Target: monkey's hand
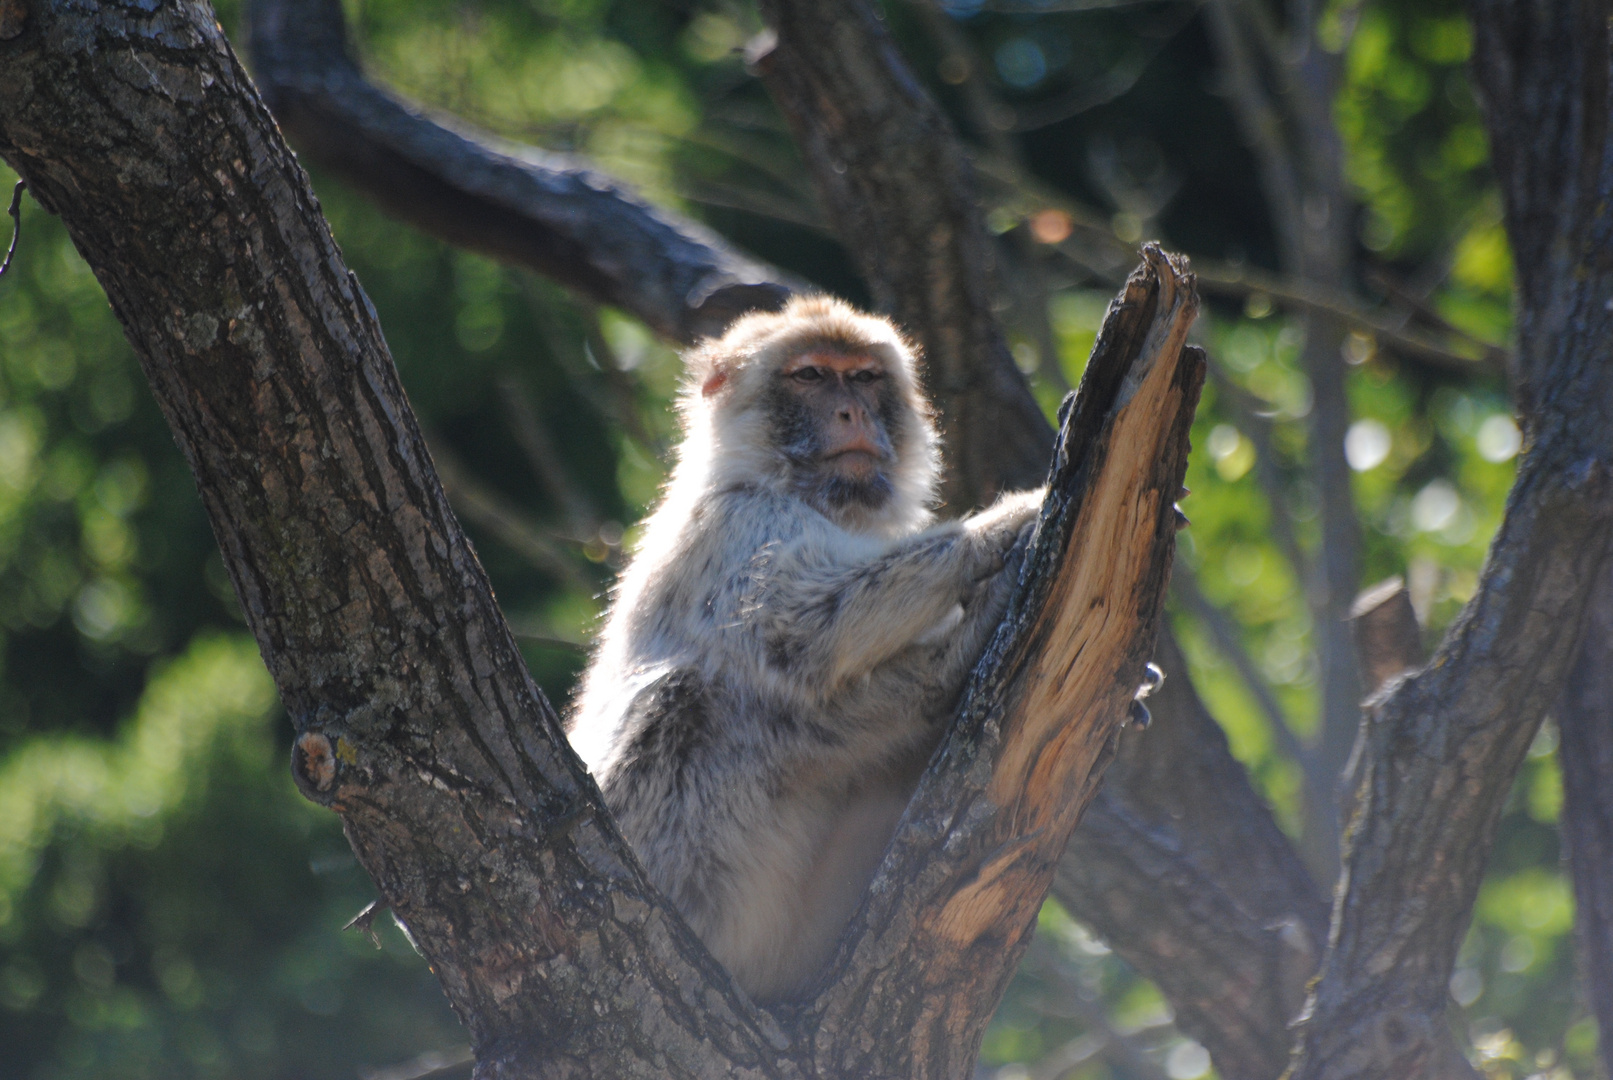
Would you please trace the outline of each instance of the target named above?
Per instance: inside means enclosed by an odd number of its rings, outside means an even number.
[[[1046,489],[1033,490],[1006,494],[986,509],[966,519],[963,524],[977,560],[972,577],[976,581],[996,577],[1003,571],[1009,552],[1019,545],[1027,543],[1038,519]]]

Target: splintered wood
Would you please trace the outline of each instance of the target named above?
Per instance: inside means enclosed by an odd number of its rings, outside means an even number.
[[[1078,393],[1065,409],[1039,535],[1031,552],[1025,601],[1009,619],[1011,639],[1001,653],[1000,674],[972,692],[966,710],[993,685],[1001,740],[985,794],[999,810],[989,831],[993,840],[971,877],[928,922],[932,931],[954,949],[985,939],[1013,939],[1014,909],[1032,917],[1064,845],[1091,796],[1153,649],[1174,547],[1176,501],[1185,472],[1190,427],[1204,376],[1203,354],[1185,343],[1199,303],[1186,262],[1151,246],[1109,311]]]

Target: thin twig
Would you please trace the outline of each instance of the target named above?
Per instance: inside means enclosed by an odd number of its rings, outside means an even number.
[[[1308,784],[1316,778],[1311,776],[1315,756],[1293,731],[1281,707],[1246,649],[1232,620],[1204,596],[1190,567],[1179,558],[1173,569],[1171,587],[1173,597],[1209,634],[1215,647],[1233,666],[1256,700],[1280,749],[1306,773]]]
[[[1349,295],[1319,284],[1244,266],[1195,261],[1195,267],[1205,292],[1244,297],[1258,293],[1268,295],[1274,302],[1291,309],[1330,316],[1352,327],[1370,333],[1379,345],[1409,358],[1424,361],[1449,371],[1468,373],[1501,371],[1508,350],[1453,327],[1444,328],[1483,351],[1478,357],[1459,352],[1415,331],[1402,328],[1405,320],[1398,322],[1367,310]]]
[[[1291,312],[1324,314],[1373,337],[1378,346],[1405,358],[1454,373],[1468,375],[1503,371],[1508,350],[1462,331],[1457,334],[1482,351],[1480,357],[1454,350],[1429,335],[1405,329],[1408,312],[1375,312],[1344,291],[1287,275],[1195,256],[1192,261],[1203,292],[1241,298],[1260,293]],[[1135,246],[1119,240],[1103,217],[1091,209],[1075,203],[1035,181],[1011,159],[995,154],[974,159],[978,175],[992,182],[997,204],[1008,206],[1026,218],[1042,210],[1056,210],[1065,215],[1072,233],[1052,249],[1076,268],[1110,286],[1122,281],[1135,261]]]
[[[3,261],[0,261],[0,278],[9,270],[20,239],[20,208],[22,196],[27,186],[26,181],[19,179],[14,189],[13,195],[8,212],[13,221],[13,235]]]
[[[599,530],[600,518],[592,501],[572,483],[552,439],[533,408],[526,386],[514,375],[506,375],[498,380],[502,405],[513,435],[523,451],[534,474],[561,507],[572,537],[584,542],[593,539]]]
[[[439,437],[427,440],[444,489],[456,511],[490,531],[532,565],[572,587],[593,589],[595,585],[581,569],[559,538],[529,521],[500,496],[473,479]]]
[[[1208,372],[1218,395],[1230,407],[1236,427],[1249,437],[1255,448],[1255,476],[1268,504],[1273,538],[1300,581],[1308,580],[1312,569],[1310,560],[1299,543],[1283,482],[1283,477],[1274,441],[1271,436],[1272,420],[1265,410],[1265,402],[1230,378],[1219,364],[1212,363]]]

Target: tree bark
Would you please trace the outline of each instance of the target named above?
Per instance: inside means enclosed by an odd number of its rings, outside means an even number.
[[[20,37],[0,44],[0,152],[65,226],[106,290],[192,469],[246,617],[298,733],[292,771],[307,796],[338,811],[361,862],[430,961],[477,1051],[483,1076],[560,1075],[605,1067],[619,1075],[702,1075],[719,1059],[743,1075],[789,1076],[797,1071],[778,1055],[783,1033],[740,995],[642,875],[530,677],[437,481],[369,304],[343,263],[304,176],[203,3],[170,3],[150,11],[39,2]]]
[[[618,182],[564,156],[527,147],[518,152],[459,123],[448,128],[368,82],[351,56],[341,4],[332,0],[253,0],[245,7],[256,83],[288,137],[309,157],[369,196],[388,212],[454,244],[534,270],[594,300],[623,308],[665,337],[684,343],[719,333],[744,310],[778,308],[795,288],[776,271],[744,256],[703,227],[645,202]]]
[[[1434,1065],[1448,997],[1447,985],[1506,794],[1546,709],[1557,703],[1578,647],[1580,628],[1613,532],[1613,438],[1604,421],[1613,405],[1613,266],[1606,255],[1613,240],[1613,164],[1607,153],[1609,39],[1604,5],[1567,0],[1527,3],[1480,0],[1473,5],[1476,70],[1517,265],[1519,295],[1515,384],[1528,443],[1477,593],[1428,664],[1372,704],[1363,736],[1358,801],[1329,948],[1301,1036],[1295,1080],[1422,1075]]]
[[[1147,730],[1123,733],[1117,758],[1060,864],[1053,894],[1095,930],[1126,961],[1157,984],[1173,1008],[1177,1026],[1207,1048],[1220,1075],[1245,1080],[1270,1080],[1283,1072],[1291,1046],[1290,1022],[1298,1014],[1327,938],[1327,902],[1228,748],[1225,736],[1183,674],[1186,665],[1171,635],[1163,634],[1157,655],[1167,680],[1149,702],[1155,720]]]
[[[886,1075],[890,1043],[898,1045],[903,1077],[966,1076],[972,1068],[980,1038],[1027,942],[1066,841],[1094,793],[1155,643],[1175,539],[1174,497],[1185,473],[1188,433],[1204,375],[1203,354],[1184,343],[1198,304],[1190,272],[1154,248],[1146,248],[1145,261],[1111,306],[1078,393],[1066,401],[1042,516],[1016,596],[964,694],[957,721],[921,782],[862,910],[851,922],[827,991],[808,1012],[813,1028],[834,1040],[834,1054],[822,1063],[836,1076]],[[879,1032],[884,1047],[847,1036],[859,1030]]]
[[[632,1076],[963,1076],[1034,918],[1064,842],[1091,795],[1152,643],[1174,542],[1174,509],[1204,362],[1182,343],[1197,303],[1186,270],[1153,252],[1113,309],[1061,434],[1047,504],[1017,595],[818,998],[776,1017],[752,1007],[645,880],[527,672],[438,483],[367,301],[343,263],[303,176],[203,3],[175,3],[147,12],[35,0],[21,34],[0,43],[0,153],[64,224],[107,291],[194,472],[244,611],[297,730],[292,771],[305,795],[336,810],[383,899],[409,927],[471,1035],[479,1077]]]
[[[1600,1032],[1599,1049],[1605,1073],[1613,1075],[1613,567],[1605,567],[1596,588],[1579,659],[1572,670],[1556,714],[1560,732],[1559,755],[1564,795],[1560,824],[1574,886],[1576,953],[1586,995]]]

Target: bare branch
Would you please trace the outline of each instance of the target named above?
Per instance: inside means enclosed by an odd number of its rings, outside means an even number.
[[[366,81],[351,57],[341,5],[337,0],[252,0],[247,10],[255,75],[279,123],[305,153],[370,196],[389,212],[449,242],[536,270],[599,302],[622,307],[668,338],[685,342],[719,331],[745,309],[778,307],[793,289],[777,272],[739,254],[705,228],[647,204],[617,182],[563,156],[500,144],[494,138],[429,118]]]
[[[1613,1068],[1613,710],[1613,567],[1608,566],[1597,583],[1580,657],[1566,684],[1563,699],[1555,711],[1560,731],[1559,758],[1564,786],[1560,823],[1574,885],[1576,954],[1587,997],[1600,1031],[1599,1051],[1605,1070]]]
[[[1059,868],[1059,894],[1079,917],[1095,925],[1128,960],[1158,982],[1191,1032],[1209,1047],[1225,1075],[1276,1076],[1291,1044],[1286,1024],[1297,1008],[1325,935],[1325,906],[1289,844],[1229,753],[1220,730],[1199,705],[1193,723],[1178,726],[1174,752],[1161,755],[1163,772],[1152,771],[1153,750],[1142,750],[1137,770],[1122,770],[1112,778]],[[944,125],[909,123],[888,144],[835,155],[834,150],[851,144],[849,120],[870,107],[863,66],[853,80],[815,51],[802,65],[825,63],[829,73],[804,76],[832,134],[808,146],[808,159],[827,152],[832,163],[906,153],[918,164],[885,187],[852,187],[850,181],[818,176],[836,197],[858,205],[836,224],[853,244],[871,240],[847,229],[920,199],[935,176],[951,175],[923,165],[946,157],[932,147],[915,154],[913,140],[949,140]],[[869,276],[890,275],[885,291],[922,291],[931,277],[952,269],[919,246],[917,258],[878,261]],[[1079,208],[1070,209],[1071,228],[1094,241],[1083,253],[1102,252],[1104,280],[1130,262],[1105,223],[1087,220]],[[860,65],[900,64],[886,46],[872,58],[853,46],[857,34],[818,17],[812,27]],[[1024,434],[988,424],[988,416],[964,414],[948,434],[977,444]],[[992,487],[1026,482],[1010,460],[989,461]],[[1166,693],[1191,693],[1181,666]],[[909,1031],[917,1021],[906,1015],[886,1025],[889,1031]],[[963,363],[991,362],[991,353],[963,351]],[[1130,825],[1136,813],[1151,824],[1142,836]],[[980,392],[990,394],[999,384],[982,374]],[[931,871],[927,860],[914,867],[920,881]],[[1205,926],[1228,928],[1225,935],[1206,936]],[[906,75],[889,77],[911,94]],[[887,977],[897,979],[909,970],[899,964]],[[798,121],[811,138],[813,120]],[[888,957],[910,956],[893,945]]]
[[[1053,894],[1136,969],[1157,983],[1171,1004],[1179,1027],[1208,1048],[1221,1076],[1273,1080],[1287,1063],[1292,1038],[1288,1025],[1303,1003],[1305,986],[1321,956],[1327,930],[1326,900],[1228,748],[1226,737],[1186,679],[1186,665],[1170,634],[1162,634],[1157,656],[1168,677],[1149,702],[1155,720],[1147,730],[1123,733],[1117,758],[1059,866]]]
[[[1258,293],[1268,296],[1277,304],[1301,314],[1324,315],[1371,336],[1378,346],[1414,362],[1425,364],[1448,373],[1498,375],[1507,356],[1506,349],[1451,328],[1449,332],[1467,345],[1468,351],[1461,351],[1430,336],[1405,327],[1405,318],[1375,313],[1345,293],[1287,275],[1275,275],[1252,268],[1209,263],[1205,280],[1206,293],[1243,297]]]
[[[427,957],[491,1076],[538,1076],[542,1062],[609,1054],[615,1076],[793,1075],[777,1024],[753,1008],[645,880],[527,669],[442,491],[367,300],[346,268],[304,176],[204,4],[159,5],[150,11],[37,0],[25,36],[1,45],[0,154],[56,214],[105,288],[191,467],[246,618],[297,731],[292,773],[308,798],[338,810],[360,861]],[[120,168],[106,150],[114,144],[139,168]]]

